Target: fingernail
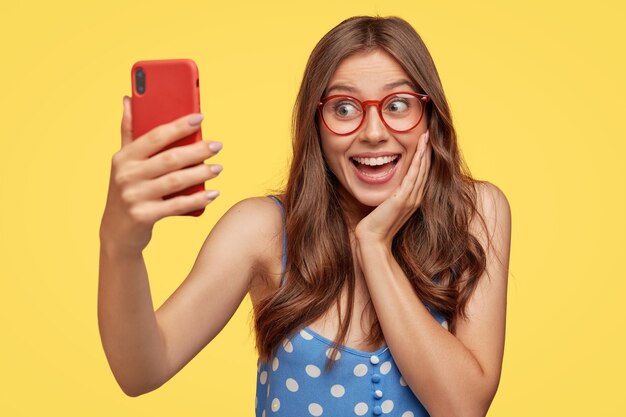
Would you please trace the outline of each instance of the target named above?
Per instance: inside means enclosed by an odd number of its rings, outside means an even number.
[[[214,152],[218,152],[222,147],[223,146],[222,143],[218,142],[212,142],[208,145],[210,150]]]
[[[427,143],[429,139],[429,131],[426,131],[426,134],[425,143]]]
[[[215,174],[216,174],[220,173],[223,169],[223,167],[219,165],[212,165],[210,168],[211,171]]]
[[[219,191],[207,191],[206,194],[207,198],[212,199],[218,196],[219,195]]]
[[[197,115],[193,115],[188,118],[188,124],[192,126],[195,126],[200,124],[204,117],[202,114],[195,114]]]

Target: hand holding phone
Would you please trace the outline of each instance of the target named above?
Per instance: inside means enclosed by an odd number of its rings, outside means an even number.
[[[169,60],[145,60],[136,62],[131,69],[132,97],[132,123],[134,139],[138,138],[158,126],[172,121],[187,114],[200,112],[199,75],[197,66],[192,59],[171,59]],[[202,136],[200,128],[189,135],[167,146],[159,151],[164,151],[177,146],[182,146],[200,141]],[[200,183],[162,197],[168,199],[181,195],[188,195],[204,190],[204,184]],[[198,216],[202,214],[203,209],[183,214],[184,215]]]
[[[195,137],[200,128],[202,115],[198,113],[186,114],[170,122],[158,125],[139,136],[134,131],[135,126],[130,99],[125,97],[121,131],[122,135],[122,148],[113,156],[108,196],[100,230],[101,239],[113,241],[119,250],[134,252],[143,250],[149,242],[153,225],[160,219],[169,216],[203,212],[205,206],[220,194],[216,191],[204,192],[204,181],[216,177],[221,170],[221,165],[207,165],[202,162],[215,155],[222,146],[219,142],[207,142],[200,140],[187,144],[180,144]],[[200,191],[188,192],[199,184],[203,184]]]

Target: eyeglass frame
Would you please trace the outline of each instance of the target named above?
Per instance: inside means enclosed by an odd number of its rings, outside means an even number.
[[[318,110],[320,117],[326,128],[334,134],[340,136],[346,136],[352,134],[360,129],[363,124],[367,114],[367,108],[370,106],[376,106],[380,119],[388,129],[396,133],[405,133],[417,127],[421,121],[424,115],[426,104],[430,101],[430,97],[425,94],[401,91],[402,92],[394,92],[385,96],[380,100],[368,100],[362,101],[352,96],[341,94],[333,95],[320,99],[318,106]],[[422,105],[420,117],[419,118],[415,125],[407,129],[397,130],[391,127],[386,121],[382,113],[382,104],[390,97],[401,94],[408,94],[416,97]],[[326,102],[338,97],[343,97],[351,99],[358,103],[363,110],[360,123],[355,129],[347,133],[337,133],[329,127],[323,116],[323,108]]]

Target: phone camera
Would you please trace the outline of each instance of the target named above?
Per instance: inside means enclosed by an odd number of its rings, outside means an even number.
[[[135,73],[135,79],[136,89],[139,94],[143,94],[145,91],[146,86],[145,83],[145,74],[143,69],[142,68],[138,68]]]

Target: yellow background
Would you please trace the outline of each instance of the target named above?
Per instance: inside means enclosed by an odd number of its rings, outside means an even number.
[[[224,172],[206,185],[222,193],[201,218],[167,218],[158,223],[145,254],[155,307],[160,306],[185,278],[207,233],[222,214],[236,202],[249,196],[260,195],[283,181],[290,157],[289,117],[307,58],[318,39],[343,19],[356,14],[399,15],[412,23],[427,44],[438,68],[453,113],[462,151],[475,177],[493,182],[505,192],[512,208],[513,228],[506,348],[501,384],[489,416],[619,416],[626,407],[623,391],[626,368],[624,255],[626,230],[624,101],[626,96],[624,6],[619,2],[531,1],[527,2],[335,1],[304,2],[116,1],[100,2],[1,2],[0,7],[0,141],[0,272],[2,280],[0,364],[0,416],[253,416],[256,360],[250,328],[248,297],[221,334],[164,387],[139,398],[126,397],[116,384],[101,346],[97,325],[98,231],[107,191],[111,156],[119,149],[123,94],[130,94],[130,67],[139,59],[194,58],[200,68],[204,139],[224,142],[224,150],[211,162],[222,163]]]

